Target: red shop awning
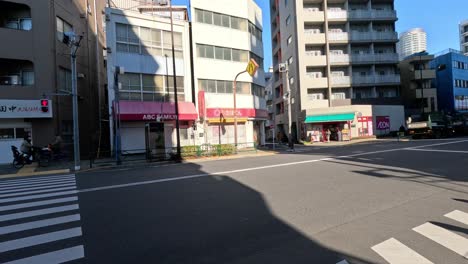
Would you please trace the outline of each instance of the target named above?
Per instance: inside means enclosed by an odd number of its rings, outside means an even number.
[[[170,120],[176,120],[175,109],[175,103],[169,102],[153,102],[131,101],[120,101],[119,105],[118,107],[114,101],[114,108],[118,114],[118,109],[120,109],[120,120],[127,121],[140,121],[155,120],[159,121]],[[178,102],[179,110],[179,120],[187,121],[196,120],[198,117],[194,104],[190,102]]]

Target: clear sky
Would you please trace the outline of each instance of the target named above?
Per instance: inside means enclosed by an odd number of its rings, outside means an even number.
[[[459,49],[459,43],[458,26],[459,22],[468,18],[468,0],[395,0],[395,8],[397,12],[398,20],[396,24],[396,31],[400,33],[414,27],[422,27],[427,33],[428,53],[436,53],[449,48]],[[264,59],[265,71],[271,64],[271,38],[269,4],[269,0],[255,0],[263,11],[263,21]],[[188,5],[188,0],[173,0],[173,4]]]

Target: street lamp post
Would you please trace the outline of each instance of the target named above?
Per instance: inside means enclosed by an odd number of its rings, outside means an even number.
[[[286,100],[287,98],[288,110],[288,143],[290,150],[290,151],[294,151],[294,143],[292,137],[292,114],[291,97],[291,93],[289,79],[289,73],[288,64],[286,63],[281,63],[279,66],[281,72],[286,74],[286,85],[287,91],[283,99]]]

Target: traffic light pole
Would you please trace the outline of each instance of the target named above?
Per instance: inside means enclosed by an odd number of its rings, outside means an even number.
[[[73,120],[73,127],[74,149],[74,171],[79,171],[81,166],[80,156],[79,125],[78,102],[77,82],[76,55],[82,39],[81,35],[77,43],[74,35],[71,44],[71,57],[72,93]]]

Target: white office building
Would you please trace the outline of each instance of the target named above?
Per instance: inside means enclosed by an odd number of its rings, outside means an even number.
[[[427,50],[427,35],[423,28],[414,28],[404,32],[400,34],[399,38],[399,42],[397,44],[397,48],[400,61],[407,57],[415,53]]]
[[[175,112],[171,29],[168,8],[158,6],[154,4],[143,5],[139,2],[126,0],[114,0],[110,7],[106,8],[107,74],[109,115],[112,146],[115,146],[116,124],[120,120],[121,142],[122,153],[134,153],[143,152],[155,154],[170,153],[176,145]],[[179,112],[181,145],[196,145],[193,127],[198,117],[192,97],[189,27],[186,7],[173,6],[174,22],[175,71]],[[118,85],[114,80],[116,66],[124,69],[124,74],[118,74]]]
[[[252,143],[263,144],[265,139],[265,122],[268,117],[266,107],[263,62],[262,19],[262,12],[258,5],[252,0],[192,0],[191,4],[194,56],[193,54],[194,66],[195,85],[197,92],[197,103],[200,119],[198,135],[203,135],[207,144],[231,144],[235,142],[233,86],[233,82],[237,74],[245,70],[249,61],[252,57],[260,66],[253,78],[245,72],[237,78],[237,100],[236,104],[238,143],[252,145]]]

